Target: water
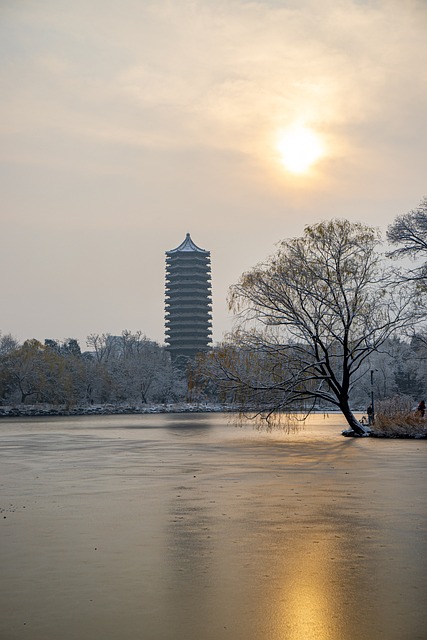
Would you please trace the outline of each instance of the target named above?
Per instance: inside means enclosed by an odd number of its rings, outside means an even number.
[[[85,640],[101,638],[107,640],[357,640],[361,639],[408,640],[427,639],[427,441],[392,441],[342,438],[339,431],[346,426],[340,416],[316,416],[296,434],[257,432],[250,425],[238,428],[228,422],[228,416],[195,414],[46,419],[1,420],[0,513],[1,556],[0,591],[0,640]]]

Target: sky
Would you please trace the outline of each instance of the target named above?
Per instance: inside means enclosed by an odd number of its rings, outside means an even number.
[[[2,88],[0,115],[1,331],[19,339],[77,338],[83,346],[88,334],[141,330],[149,339],[164,342],[165,252],[179,245],[188,231],[196,245],[211,251],[214,341],[233,327],[226,303],[228,289],[240,275],[272,254],[279,240],[302,235],[306,225],[333,218],[345,218],[379,227],[383,233],[396,216],[416,207],[427,190],[427,0],[72,0],[0,0],[0,76]],[[283,158],[290,131],[298,134],[290,152],[304,151],[307,144],[298,132],[311,136],[316,143],[311,164],[296,172]]]

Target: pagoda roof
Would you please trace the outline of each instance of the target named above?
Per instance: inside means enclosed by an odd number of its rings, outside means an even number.
[[[209,254],[209,252],[197,246],[192,240],[188,232],[184,241],[176,248],[166,252],[167,255],[174,254],[180,252],[195,252],[205,254]]]

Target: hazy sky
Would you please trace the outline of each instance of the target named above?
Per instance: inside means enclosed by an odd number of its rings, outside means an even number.
[[[1,99],[1,302],[0,329],[19,338],[78,338],[83,344],[88,333],[141,329],[148,337],[163,342],[165,251],[178,246],[188,230],[196,244],[212,252],[215,340],[231,327],[226,305],[227,288],[246,270],[272,253],[279,239],[301,235],[306,224],[338,216],[386,228],[396,215],[414,208],[427,192],[427,0],[72,0],[0,0]],[[285,169],[277,149],[281,132],[297,125],[308,127],[321,143],[324,155],[306,172],[296,175]]]

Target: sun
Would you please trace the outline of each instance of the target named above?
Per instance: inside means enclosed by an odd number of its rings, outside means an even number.
[[[318,135],[311,129],[305,126],[294,126],[280,134],[277,146],[280,155],[280,159],[285,168],[292,173],[297,174],[301,174],[307,172],[314,163],[324,155],[324,148]]]

